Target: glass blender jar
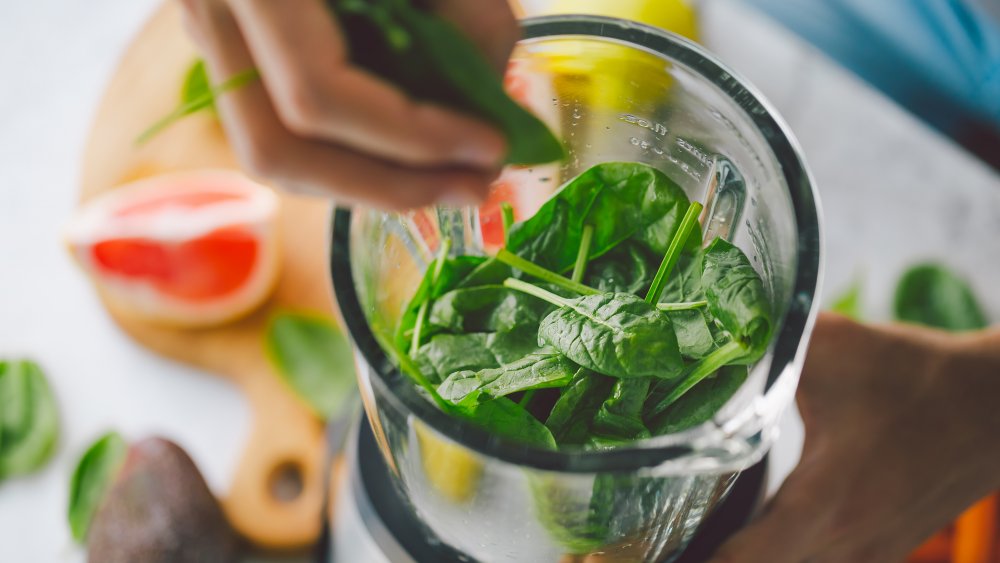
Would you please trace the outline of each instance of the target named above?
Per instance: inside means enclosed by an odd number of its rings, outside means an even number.
[[[560,164],[506,170],[495,186],[496,197],[480,208],[427,208],[401,214],[363,208],[335,211],[331,270],[339,307],[356,346],[361,396],[376,440],[394,480],[429,535],[471,560],[553,562],[599,553],[612,561],[668,561],[678,557],[704,520],[725,497],[740,473],[761,459],[774,441],[778,419],[793,398],[815,312],[820,268],[820,234],[816,193],[798,148],[784,124],[757,91],[696,44],[672,34],[633,22],[593,16],[554,16],[524,21],[525,37],[513,55],[507,82],[513,94],[535,110],[564,141],[570,156]],[[766,355],[753,367],[745,384],[710,421],[682,432],[650,438],[612,451],[552,451],[532,448],[494,435],[444,413],[419,394],[413,382],[397,370],[377,341],[376,332],[390,338],[402,311],[445,237],[452,239],[451,254],[489,254],[499,246],[499,200],[513,203],[519,220],[529,217],[563,183],[595,164],[610,161],[640,161],[661,169],[706,208],[701,220],[706,242],[719,235],[742,248],[762,277],[780,321]]]

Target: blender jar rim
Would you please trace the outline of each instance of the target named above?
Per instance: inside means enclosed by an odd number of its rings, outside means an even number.
[[[771,390],[789,365],[799,361],[817,312],[817,299],[821,270],[821,235],[818,195],[798,143],[785,122],[757,89],[701,46],[676,34],[640,23],[611,17],[573,14],[522,19],[523,40],[581,37],[615,42],[679,62],[719,89],[744,112],[749,120],[760,131],[775,158],[789,189],[797,229],[797,267],[789,305],[772,342],[773,358],[763,392],[764,401],[776,393]],[[335,298],[354,344],[374,373],[373,382],[400,411],[413,413],[424,423],[452,441],[491,458],[541,470],[580,473],[650,469],[688,455],[706,453],[701,447],[715,445],[726,432],[714,419],[678,433],[656,436],[610,450],[554,451],[532,447],[496,435],[444,413],[418,393],[411,381],[399,372],[375,338],[360,303],[351,266],[350,237],[352,210],[338,206],[334,211],[331,237],[330,266]],[[752,401],[743,410],[760,411],[763,405]],[[389,382],[402,380],[402,393],[395,392]]]

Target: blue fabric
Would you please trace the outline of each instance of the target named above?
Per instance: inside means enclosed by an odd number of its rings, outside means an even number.
[[[948,132],[972,122],[1000,130],[1000,19],[995,15],[997,11],[984,3],[1000,0],[745,0],[760,8],[928,122]]]

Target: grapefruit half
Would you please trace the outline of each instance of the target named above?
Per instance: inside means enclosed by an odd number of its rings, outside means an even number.
[[[279,202],[272,190],[232,171],[189,171],[148,178],[116,188],[85,204],[74,216],[67,230],[67,241],[76,260],[96,284],[100,292],[116,306],[147,320],[192,327],[216,325],[239,317],[258,307],[272,290],[279,270],[276,219]]]

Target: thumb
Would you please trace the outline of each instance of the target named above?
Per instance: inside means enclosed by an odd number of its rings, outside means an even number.
[[[822,525],[823,515],[809,493],[814,488],[804,485],[806,480],[793,473],[765,509],[752,523],[732,537],[717,550],[709,563],[803,563],[816,552],[817,533]]]

